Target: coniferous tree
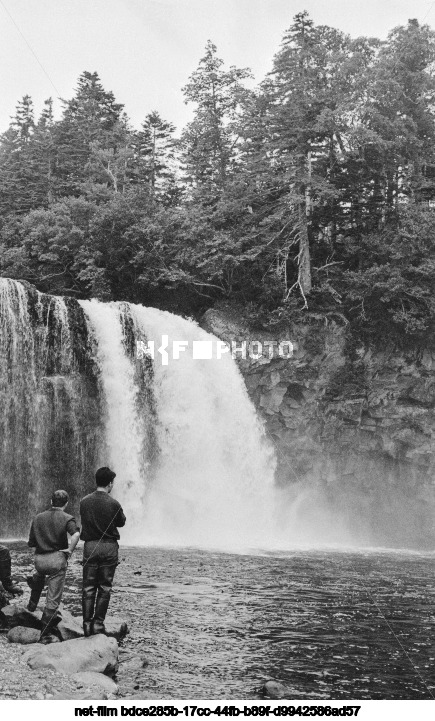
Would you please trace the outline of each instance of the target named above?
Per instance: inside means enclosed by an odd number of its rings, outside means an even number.
[[[352,104],[358,107],[365,88],[364,74],[374,57],[376,44],[362,39],[355,41],[337,30],[324,26],[316,27],[305,11],[297,15],[293,24],[285,35],[281,48],[275,57],[272,73],[263,84],[244,121],[244,138],[241,174],[251,195],[250,208],[258,227],[252,229],[253,236],[263,240],[266,253],[262,253],[268,269],[265,276],[276,289],[281,300],[287,301],[294,288],[299,287],[305,306],[313,283],[312,273],[319,274],[315,266],[329,267],[337,251],[336,240],[341,234],[347,211],[341,200],[347,181],[347,140]],[[326,282],[327,291],[338,297],[331,285]]]
[[[187,102],[196,103],[194,120],[188,124],[182,135],[181,142],[183,150],[183,158],[187,180],[194,188],[220,192],[225,188],[227,182],[237,155],[237,141],[236,126],[240,111],[247,94],[242,81],[251,76],[249,69],[238,69],[233,66],[226,72],[223,68],[223,60],[217,57],[217,48],[212,42],[208,41],[205,54],[183,90]]]
[[[319,233],[318,209],[334,202],[336,191],[331,174],[335,161],[336,133],[340,125],[340,105],[342,101],[339,69],[349,50],[349,39],[338,31],[324,26],[316,27],[305,11],[295,16],[293,24],[285,35],[281,48],[275,58],[270,83],[265,87],[270,99],[268,151],[280,168],[288,191],[281,196],[286,207],[283,217],[290,226],[286,244],[281,252],[285,291],[287,298],[293,287],[298,286],[307,306],[307,297],[312,288],[311,257],[314,243]],[[297,279],[291,286],[287,278],[287,269],[289,265],[289,250],[297,244]]]
[[[75,96],[69,101],[64,102],[63,118],[56,126],[57,162],[56,166],[57,188],[58,195],[79,194],[83,183],[97,181],[112,185],[110,162],[106,165],[99,156],[98,151],[112,151],[114,155],[125,146],[126,122],[122,114],[122,105],[116,102],[112,92],[105,91],[97,73],[84,72],[79,79]]]
[[[407,26],[394,29],[381,49],[371,74],[368,97],[361,116],[361,124],[372,136],[363,145],[367,168],[366,173],[373,188],[372,192],[367,191],[367,213],[383,225],[397,210],[401,195],[416,200],[433,197],[435,190],[433,179],[435,164],[435,120],[432,107],[435,96],[435,79],[432,68],[435,57],[435,33],[426,26],[420,26],[417,20],[410,20]]]
[[[177,144],[174,137],[175,129],[174,125],[162,119],[156,110],[147,115],[142,125],[141,130],[134,134],[132,141],[134,153],[134,183],[146,187],[152,199],[162,199],[174,194],[176,183],[176,166]]]
[[[27,94],[17,105],[16,110],[8,130],[1,136],[0,159],[0,213],[7,215],[14,212],[23,213],[34,207],[34,187],[32,183],[31,165],[29,161],[31,142],[34,130],[34,113],[32,99]]]
[[[248,70],[226,69],[211,42],[184,89],[186,101],[195,105],[194,117],[176,142],[173,127],[154,111],[147,116],[139,132],[133,132],[120,104],[103,87],[97,73],[82,73],[73,99],[65,102],[61,121],[54,121],[51,99],[35,123],[31,98],[24,96],[0,142],[0,273],[30,280],[46,291],[144,302],[188,313],[199,312],[222,298],[242,304],[250,317],[267,323],[304,317],[338,317],[372,338],[389,333],[421,338],[435,319],[433,296],[434,251],[432,206],[435,194],[434,33],[414,20],[392,31],[385,43],[369,38],[352,39],[334,28],[315,25],[306,13],[299,13],[285,35],[268,78],[255,91],[244,88]],[[177,182],[181,156],[184,184]]]
[[[45,101],[43,110],[34,128],[33,134],[29,149],[28,157],[29,169],[32,175],[32,181],[35,189],[33,207],[45,207],[54,201],[54,174],[56,158],[56,150],[53,135],[54,128],[53,107],[52,97]]]

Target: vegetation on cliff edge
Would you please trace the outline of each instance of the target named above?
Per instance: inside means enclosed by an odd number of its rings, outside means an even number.
[[[225,68],[212,41],[183,89],[186,101],[194,106],[194,117],[177,139],[174,126],[154,111],[148,113],[139,131],[132,128],[121,104],[103,86],[96,71],[81,74],[73,99],[63,102],[62,118],[54,120],[52,99],[48,99],[40,118],[34,118],[32,99],[26,95],[18,104],[12,122],[0,139],[0,274],[29,281],[45,292],[103,299],[128,300],[195,315],[220,302],[242,304],[250,320],[269,326],[287,321],[334,318],[370,338],[423,339],[433,326],[435,253],[435,32],[414,20],[391,31],[386,42],[364,37],[354,39],[334,28],[315,25],[306,12],[296,15],[275,56],[271,72],[256,89],[248,89],[249,69]]]

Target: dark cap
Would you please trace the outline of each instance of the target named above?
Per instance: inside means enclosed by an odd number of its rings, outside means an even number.
[[[108,486],[112,482],[116,476],[116,473],[111,470],[110,468],[106,467],[100,467],[96,472],[95,477],[97,486],[104,487]]]
[[[51,503],[53,507],[61,508],[68,503],[69,497],[67,492],[63,490],[56,490],[52,495],[51,499]]]

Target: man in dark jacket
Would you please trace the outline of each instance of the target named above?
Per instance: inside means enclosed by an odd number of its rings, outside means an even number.
[[[120,504],[110,496],[116,474],[107,467],[99,468],[95,475],[97,487],[95,491],[82,499],[80,506],[81,524],[82,524],[81,539],[85,541],[83,559],[83,592],[82,597],[83,619],[83,627],[85,636],[101,633],[105,633],[104,622],[109,604],[114,575],[118,561],[118,541],[120,536],[117,528],[125,526],[126,519]]]
[[[43,627],[39,641],[48,644],[51,640],[51,634],[59,622],[60,618],[58,611],[62,596],[68,560],[78,543],[80,534],[74,517],[64,512],[68,502],[68,494],[62,490],[53,492],[50,509],[37,515],[33,520],[30,531],[28,545],[35,548],[35,573],[28,581],[32,594],[27,608],[32,611],[36,610],[42,592],[47,579],[47,589],[46,602],[42,618]]]

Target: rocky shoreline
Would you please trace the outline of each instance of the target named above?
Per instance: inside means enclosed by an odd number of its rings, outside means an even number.
[[[31,671],[26,661],[24,653],[27,647],[17,644],[13,644],[8,641],[5,634],[0,634],[0,652],[2,660],[0,671],[0,700],[56,700],[75,699],[80,700],[118,698],[113,694],[109,694],[95,684],[88,683],[45,667]]]
[[[42,645],[37,642],[40,634],[42,611],[29,612],[24,604],[14,603],[1,608],[0,614],[3,628],[0,639],[3,663],[0,673],[0,699],[76,699],[80,700],[117,698],[119,690],[114,678],[119,666],[119,642],[128,632],[127,624],[121,620],[114,619],[107,621],[107,635],[100,634],[84,639],[80,621],[65,609],[61,609],[62,619],[58,626],[58,635],[51,644]]]
[[[34,645],[40,648],[48,648],[35,643],[40,633],[42,612],[31,613],[25,608],[29,598],[24,579],[33,571],[33,557],[25,543],[18,541],[9,544],[13,557],[14,577],[24,591],[24,595],[15,599],[9,594],[5,594],[9,602],[0,612],[4,618],[0,626],[0,638],[1,648],[0,699],[55,699],[70,698],[87,700],[111,697],[110,693],[95,686],[95,677],[92,684],[85,684],[82,679],[76,679],[47,667],[41,670],[31,670],[25,658],[26,652]],[[114,591],[109,615],[106,620],[106,630],[117,640],[119,671],[115,677],[118,688],[116,697],[129,699],[154,698],[154,685],[150,689],[144,676],[144,670],[148,665],[148,649],[143,642],[143,621],[123,594],[122,587],[117,585]],[[70,562],[65,586],[63,603],[60,608],[64,620],[58,625],[65,641],[61,644],[49,644],[55,646],[65,646],[65,642],[83,636],[80,608],[80,597],[82,569],[81,564],[81,549],[80,547]],[[121,561],[127,577],[124,581],[126,588],[130,588],[130,579],[137,570],[137,564],[131,565],[122,554]],[[128,633],[128,644],[125,638]]]
[[[100,634],[85,639],[78,620],[65,609],[62,610],[62,620],[58,626],[61,639],[57,638],[50,645],[42,645],[38,643],[41,612],[30,613],[24,605],[14,604],[1,608],[0,615],[4,626],[0,638],[0,652],[3,663],[0,672],[0,700],[107,700],[120,698],[119,688],[114,678],[119,667],[119,653],[118,640],[123,639],[128,632],[127,624],[112,619],[107,622],[107,635]],[[286,698],[289,691],[281,684],[271,680],[263,685],[263,695],[272,699]],[[133,658],[133,667],[138,665]]]

